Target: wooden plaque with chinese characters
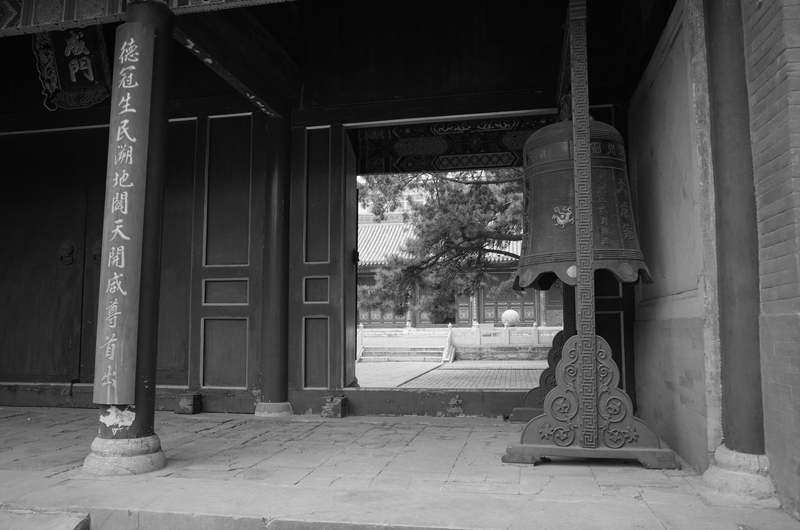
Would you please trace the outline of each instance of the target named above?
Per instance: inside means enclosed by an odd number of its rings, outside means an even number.
[[[48,110],[82,108],[87,108],[109,97],[110,91],[107,53],[102,28],[98,27],[94,28],[81,28],[58,32],[36,33],[33,38],[33,46],[40,78],[43,87],[44,105]]]
[[[98,309],[94,395],[94,402],[100,404],[134,404],[137,348],[143,221],[144,217],[154,33],[152,26],[136,23],[127,23],[117,28],[112,73],[112,94],[106,184]]]

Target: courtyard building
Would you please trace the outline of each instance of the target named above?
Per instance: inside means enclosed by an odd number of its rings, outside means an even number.
[[[574,136],[565,141],[578,173],[591,158],[581,125],[599,121],[619,131],[622,144],[612,155],[627,162],[626,209],[653,282],[623,283],[576,260],[578,293],[592,290],[590,313],[577,313],[579,336],[590,323],[608,340],[621,377],[619,392],[632,398],[637,418],[710,487],[777,503],[791,516],[800,519],[800,103],[800,6],[796,0],[701,0],[502,2],[384,2],[329,0],[160,0],[94,2],[87,0],[6,0],[0,3],[0,156],[0,245],[0,407],[98,409],[84,470],[94,474],[154,471],[181,454],[163,449],[154,421],[165,411],[250,414],[243,429],[259,429],[253,419],[327,414],[378,415],[506,417],[525,400],[526,391],[360,389],[357,385],[356,362],[360,269],[357,175],[525,167],[525,141],[538,131],[573,117]],[[559,291],[527,291],[520,305],[522,319],[555,324]],[[480,300],[455,300],[457,320],[491,322],[512,300],[490,300],[478,293]],[[574,205],[578,224],[592,215],[591,201]],[[569,211],[556,209],[554,231],[570,222]],[[612,433],[630,446],[637,438],[629,430]]]

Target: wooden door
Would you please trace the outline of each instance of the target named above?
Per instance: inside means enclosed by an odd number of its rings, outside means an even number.
[[[343,184],[344,201],[342,203],[344,220],[343,224],[342,251],[343,260],[342,269],[342,287],[344,291],[343,304],[343,316],[344,348],[342,361],[342,371],[343,375],[342,386],[345,387],[357,382],[356,373],[356,340],[358,319],[357,308],[358,222],[358,197],[356,177],[357,160],[348,136],[344,133],[342,138],[345,158]]]
[[[197,145],[205,146],[205,135],[198,135],[197,119],[188,119],[170,123],[168,137],[168,169],[164,183],[164,205],[162,227],[161,277],[160,282],[158,346],[156,381],[160,385],[188,386],[191,319],[191,295],[194,191],[196,174],[202,174],[203,163],[197,160]]]
[[[341,125],[294,129],[292,140],[292,158],[289,322],[289,389],[342,389],[355,381],[356,285],[356,251],[357,227],[354,155]]]
[[[0,263],[0,346],[3,350],[0,360],[0,379],[7,381],[53,382],[78,382],[82,380],[81,353],[84,294],[92,277],[90,260],[94,250],[87,243],[87,202],[90,195],[96,203],[98,188],[102,194],[105,177],[107,127],[53,132],[0,136],[0,151],[3,155],[3,191],[0,195],[0,242],[3,248]],[[93,351],[83,355],[93,356]]]
[[[261,278],[263,258],[262,249],[264,218],[264,160],[267,147],[263,141],[266,128],[262,117],[246,114],[199,119],[196,151],[198,172],[195,182],[195,196],[192,267],[191,338],[191,353],[189,361],[189,388],[203,392],[203,410],[213,411],[252,412],[255,408],[254,393],[260,390],[261,340]]]

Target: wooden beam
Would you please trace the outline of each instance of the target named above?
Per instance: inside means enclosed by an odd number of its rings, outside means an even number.
[[[87,2],[68,2],[63,8],[64,1],[51,2],[36,0],[8,0],[2,10],[4,16],[0,18],[0,37],[55,31],[116,22],[125,20],[125,12],[126,2],[95,2],[91,5]],[[210,12],[251,6],[285,2],[290,0],[205,0],[201,2],[188,2],[184,0],[163,0],[175,15],[184,15],[190,13]],[[53,6],[59,7],[54,12]]]
[[[292,116],[293,127],[301,126],[310,127],[335,123],[349,124],[387,121],[392,122],[400,122],[408,120],[438,120],[444,117],[455,119],[467,119],[482,115],[496,115],[500,113],[512,113],[520,115],[539,113],[552,113],[554,109],[555,90],[549,88],[538,89],[439,97],[416,98],[364,103],[330,107],[319,107],[294,110]]]
[[[298,68],[291,58],[247,10],[238,9],[208,13],[184,15],[175,19],[174,38],[189,50],[262,111],[272,116],[289,116],[292,98],[299,95],[301,83]]]

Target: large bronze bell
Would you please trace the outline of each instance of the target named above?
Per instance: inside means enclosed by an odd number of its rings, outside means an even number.
[[[557,278],[570,285],[575,285],[577,274],[574,193],[573,146],[573,127],[571,121],[564,121],[540,129],[529,137],[524,148],[525,230],[514,288],[548,289]],[[622,137],[612,126],[592,120],[590,131],[593,227],[593,270],[605,269],[613,273],[620,282],[630,283],[642,279],[648,283],[652,281],[639,245],[634,220]]]

